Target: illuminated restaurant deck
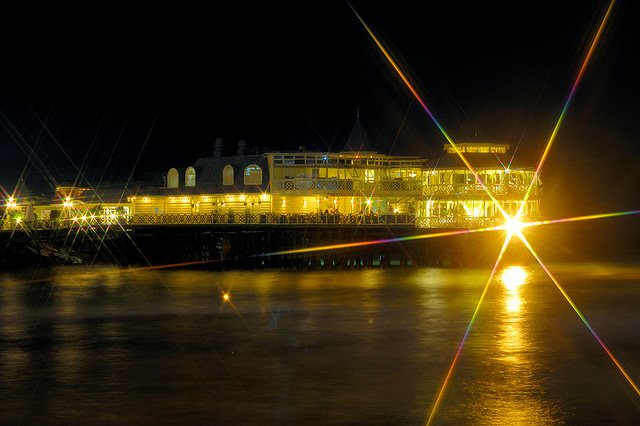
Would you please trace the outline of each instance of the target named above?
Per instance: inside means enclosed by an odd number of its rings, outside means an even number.
[[[224,140],[216,139],[212,157],[199,158],[192,166],[149,174],[135,184],[98,187],[58,186],[56,195],[48,199],[33,197],[26,190],[5,200],[2,229],[8,231],[71,228],[116,225],[138,226],[151,225],[209,225],[219,227],[244,225],[295,226],[353,226],[408,227],[426,229],[491,227],[504,224],[503,211],[513,216],[522,204],[528,187],[533,188],[522,211],[522,221],[540,220],[541,183],[531,168],[512,165],[508,144],[497,144],[476,139],[455,144],[477,172],[477,178],[460,159],[451,144],[446,144],[439,159],[429,162],[421,158],[380,154],[374,150],[358,116],[343,150],[337,153],[308,151],[302,146],[294,152],[249,153],[245,141],[239,141],[236,155],[224,156]]]

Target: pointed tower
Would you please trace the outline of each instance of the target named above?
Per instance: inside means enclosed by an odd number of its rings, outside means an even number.
[[[341,151],[342,152],[371,153],[376,153],[366,132],[361,122],[359,115],[359,110],[358,108],[356,119],[350,133],[345,145]]]

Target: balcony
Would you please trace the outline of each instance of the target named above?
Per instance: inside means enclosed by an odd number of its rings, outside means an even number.
[[[425,185],[423,189],[424,196],[429,198],[442,196],[465,195],[480,196],[488,194],[483,185],[477,184],[472,184],[457,185],[449,184]],[[486,187],[494,197],[524,197],[529,187],[525,185],[518,185],[488,184]],[[530,196],[536,197],[540,194],[538,186],[532,186]]]

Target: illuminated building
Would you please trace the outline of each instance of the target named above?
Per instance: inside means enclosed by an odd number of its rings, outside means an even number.
[[[206,214],[221,215],[256,215],[271,213],[271,198],[268,191],[269,183],[269,170],[266,156],[245,154],[246,146],[244,141],[239,142],[237,156],[222,156],[223,143],[219,138],[216,143],[213,157],[198,158],[192,166],[180,169],[172,168],[166,173],[152,175],[134,191],[137,192],[128,198],[132,215],[139,217],[146,216],[149,221],[154,221],[153,215],[158,215],[155,221],[161,223],[163,215],[165,224],[168,215],[200,215],[202,220],[209,220],[202,216]]]
[[[308,152],[302,147],[296,152],[283,152],[266,154],[271,172],[271,189],[274,213],[307,213],[314,214],[337,213],[347,215],[386,214],[402,214],[413,215],[420,196],[426,162],[418,157],[403,157],[380,154],[373,149],[358,117],[344,147],[339,153]]]
[[[136,222],[143,220],[141,215],[204,214],[227,215],[213,218],[213,222],[228,222],[231,214],[235,217],[234,222],[278,222],[277,216],[297,215],[320,216],[332,214],[344,221],[357,222],[359,215],[402,214],[413,219],[420,196],[426,161],[416,157],[389,156],[377,153],[372,147],[358,117],[344,148],[338,153],[311,152],[302,147],[295,151],[269,152],[262,155],[246,154],[246,144],[240,140],[236,156],[222,156],[223,140],[217,139],[213,157],[199,158],[191,168],[172,168],[165,174],[159,174],[152,178],[127,200],[133,215],[139,216]],[[155,223],[161,219],[148,217],[144,219]]]
[[[443,156],[429,164],[430,171],[426,174],[423,187],[422,199],[416,220],[416,226],[424,228],[474,228],[501,225],[506,221],[500,209],[512,217],[516,214],[524,199],[526,191],[532,186],[523,211],[520,221],[536,220],[540,218],[540,207],[541,183],[539,179],[530,186],[535,173],[532,168],[516,167],[511,163],[512,158],[508,153],[510,145],[485,142],[476,137],[470,141],[455,144],[458,149],[470,164],[482,182],[482,185],[465,164],[451,144],[445,144]]]
[[[157,224],[227,224],[231,223],[262,224],[351,224],[415,226],[419,228],[477,228],[504,224],[505,220],[502,211],[511,216],[516,214],[534,175],[534,170],[515,166],[511,162],[508,145],[474,140],[455,144],[485,184],[480,184],[450,143],[445,145],[443,156],[430,163],[421,158],[380,154],[373,148],[358,116],[344,147],[338,152],[313,152],[301,147],[294,151],[257,153],[253,148],[250,153],[244,140],[239,142],[235,155],[223,155],[224,145],[222,138],[215,141],[213,156],[197,159],[191,166],[150,174],[132,184],[111,184],[92,189],[58,186],[56,197],[49,202],[34,206],[37,219],[42,221],[90,219],[100,223]],[[540,180],[532,186],[520,221],[539,220]]]

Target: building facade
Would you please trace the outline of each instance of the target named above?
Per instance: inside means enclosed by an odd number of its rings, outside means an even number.
[[[409,224],[422,228],[476,228],[503,224],[505,220],[501,210],[512,216],[517,212],[531,186],[523,211],[523,220],[539,220],[541,187],[539,178],[531,185],[534,175],[532,168],[513,166],[507,144],[494,144],[476,140],[445,146],[443,156],[430,163],[418,157],[395,156],[376,153],[358,117],[344,147],[339,153],[308,151],[303,147],[291,152],[248,153],[244,141],[239,142],[236,155],[223,156],[223,140],[216,140],[213,156],[199,159],[191,166],[151,175],[133,185],[78,190],[61,186],[55,200],[31,202],[31,215],[40,221],[63,220],[89,220],[107,223],[125,222],[130,224],[215,223],[252,223]],[[17,211],[26,208],[12,199],[10,209]],[[476,172],[477,178],[461,159],[456,147]]]
[[[454,147],[450,144],[444,145],[444,154],[436,161],[430,163],[422,187],[422,197],[416,223],[418,227],[429,228],[480,228],[500,225],[505,222],[504,213],[512,217],[516,215],[523,203],[521,221],[539,220],[540,215],[541,182],[539,176],[535,178],[535,171],[529,167],[514,167],[509,151],[509,145],[490,143],[478,140],[459,143]],[[461,153],[475,172],[475,175],[460,157]]]

